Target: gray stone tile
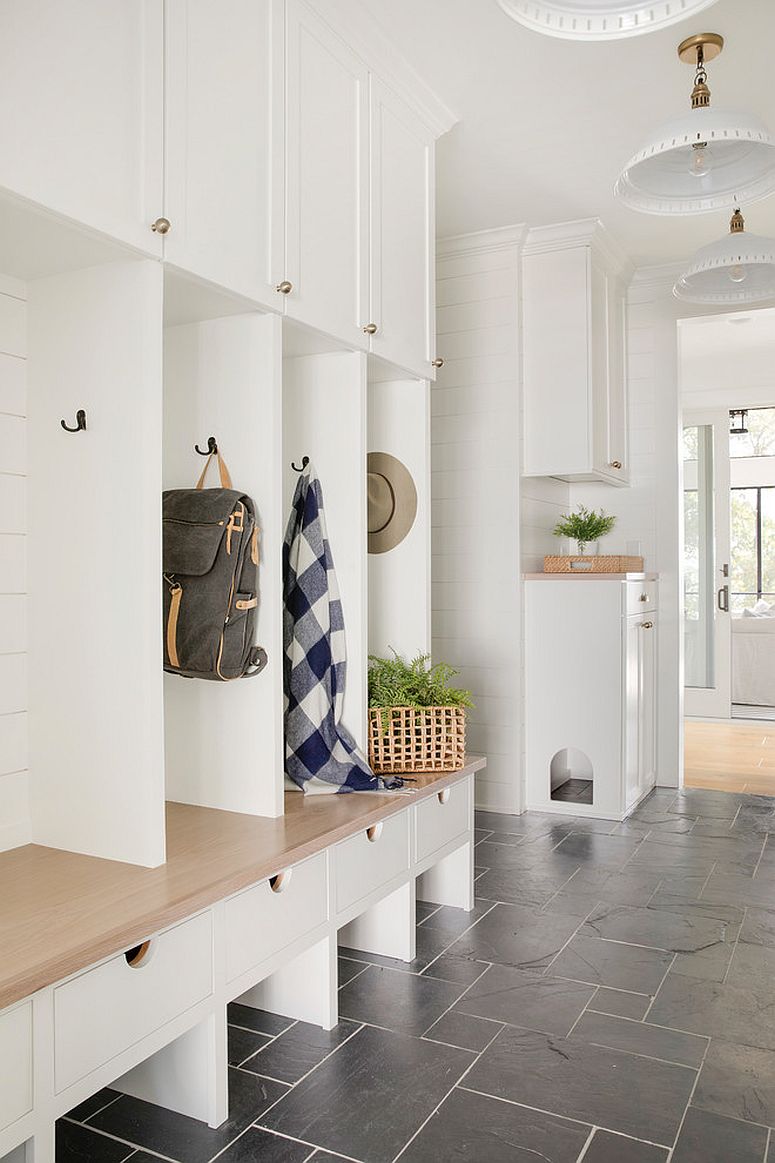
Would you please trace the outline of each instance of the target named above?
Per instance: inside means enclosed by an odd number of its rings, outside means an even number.
[[[582,934],[599,937],[608,940],[626,942],[674,952],[692,952],[726,942],[728,934],[727,923],[714,917],[683,910],[679,912],[664,909],[640,908],[614,905],[601,907],[584,923]]]
[[[760,945],[742,943],[737,945],[728,973],[727,982],[734,985],[742,985],[759,991],[763,994],[772,989],[775,982],[775,949]]]
[[[467,986],[477,979],[487,969],[487,963],[473,960],[468,958],[449,953],[445,953],[434,961],[422,974],[423,977],[437,978],[445,981],[457,983],[463,986]]]
[[[597,1130],[584,1156],[584,1163],[665,1163],[668,1156],[668,1149],[609,1132]]]
[[[700,980],[670,972],[660,989],[649,1012],[646,1020],[659,1025],[762,1048],[775,1050],[775,1012],[771,989],[764,991],[750,989],[746,987]]]
[[[567,1034],[595,993],[594,988],[556,977],[542,976],[501,965],[493,965],[465,994],[455,1006],[455,1012],[465,1013],[549,1033]]]
[[[653,996],[659,987],[673,960],[672,954],[664,951],[600,939],[582,934],[575,936],[550,967],[553,975]]]
[[[692,874],[687,872],[684,876],[680,873],[663,877],[658,888],[649,902],[650,907],[662,907],[675,905],[690,904],[698,901],[708,878],[708,873]]]
[[[723,869],[718,869],[713,872],[700,898],[703,902],[716,903],[727,903],[740,906],[747,906],[766,909],[771,907],[775,901],[775,888],[769,879],[732,874]]]
[[[595,868],[620,868],[633,856],[641,843],[639,837],[602,835],[590,833],[584,834],[574,832],[564,839],[556,851],[560,855],[574,859]]]
[[[687,874],[708,876],[712,872],[716,862],[709,853],[677,845],[669,845],[661,844],[649,838],[644,841],[628,863],[628,870],[643,869],[661,871],[663,875]]]
[[[492,870],[513,870],[532,871],[557,878],[563,875],[567,880],[580,866],[580,861],[560,852],[556,845],[565,837],[561,837],[556,841],[543,836],[533,840],[527,839],[519,845],[496,843],[494,837],[477,846],[476,857],[478,863]]]
[[[528,820],[532,818],[539,813],[524,813],[520,816],[477,809],[475,813],[475,827],[504,832],[524,830],[528,825]]]
[[[736,816],[742,801],[741,794],[690,788],[677,791],[675,799],[668,810],[673,814],[706,817],[710,819],[727,819],[731,821]]]
[[[405,962],[399,959],[352,949],[343,945],[338,948],[341,956],[413,974],[419,973],[433,962],[451,943],[454,938],[437,929],[431,928],[427,922],[416,929],[416,956],[411,962]]]
[[[232,1066],[238,1066],[247,1059],[264,1047],[271,1040],[269,1036],[238,1027],[228,1026],[228,1063]]]
[[[263,1163],[302,1163],[309,1158],[312,1148],[307,1144],[273,1134],[252,1126],[218,1157],[218,1163],[255,1163],[259,1160]]]
[[[273,1036],[281,1033],[292,1025],[294,1020],[290,1018],[274,1014],[267,1011],[242,1004],[238,1002],[228,1004],[227,1011],[229,1024]]]
[[[757,908],[749,908],[746,912],[739,939],[743,943],[765,946],[771,948],[775,948],[775,911]]]
[[[775,1125],[775,1052],[729,1042],[713,1039],[706,1056],[692,1101],[693,1105],[726,1116],[766,1125]]]
[[[463,987],[443,980],[409,974],[379,966],[371,966],[366,972],[349,983],[339,991],[339,1009],[341,1017],[357,1022],[365,1022],[416,1036],[423,1034],[461,995]]]
[[[56,1163],[124,1163],[132,1149],[125,1144],[88,1129],[86,1126],[70,1122],[66,1119],[60,1119],[56,1125]]]
[[[762,1163],[767,1141],[766,1129],[691,1107],[688,1111],[673,1153],[671,1163]]]
[[[587,1011],[579,1020],[571,1037],[598,1044],[699,1069],[708,1046],[708,1038],[654,1026],[637,1020],[631,1020]]]
[[[490,900],[534,907],[539,907],[547,903],[563,885],[567,883],[575,870],[552,873],[522,869],[490,868],[477,882],[477,892]]]
[[[424,1037],[436,1041],[474,1051],[481,1051],[498,1034],[502,1024],[453,1010],[441,1017],[426,1033]]]
[[[491,902],[478,901],[470,912],[462,909],[445,906],[440,907],[423,923],[422,928],[445,937],[448,944],[469,928],[490,911],[493,906]]]
[[[540,1112],[456,1088],[400,1158],[403,1163],[435,1163],[455,1160],[479,1163],[575,1163],[588,1137],[588,1128]]]
[[[476,1062],[466,1077],[465,1086],[482,1093],[545,1109],[550,1100],[554,1114],[576,1119],[638,1138],[647,1138],[661,1145],[672,1145],[696,1077],[696,1072],[686,1067],[665,1063],[573,1039],[564,1039],[507,1026]]]
[[[333,1030],[328,1031],[304,1022],[299,1022],[242,1064],[242,1069],[263,1076],[294,1084],[322,1061],[358,1029],[358,1024],[342,1018]]]
[[[470,1052],[393,1032],[365,1027],[301,1082],[260,1121],[263,1126],[341,1154],[378,1163],[390,1163],[413,1136],[467,1069],[475,1056]]]
[[[338,984],[340,988],[366,969],[368,963],[348,958],[339,955],[337,968],[338,974]],[[354,952],[353,957],[357,955]]]
[[[470,959],[514,966],[520,968],[543,971],[578,928],[578,919],[562,915],[539,914],[533,909],[515,905],[499,904],[451,947],[452,954]]]
[[[650,996],[620,990],[607,987],[600,987],[588,1008],[588,1010],[636,1020],[642,1020],[651,1002]]]
[[[418,926],[426,920],[444,906],[430,902],[417,899],[416,904],[416,919]]]
[[[663,875],[656,871],[630,871],[626,869],[613,871],[607,868],[592,868],[584,867],[577,872],[561,891],[562,897],[581,896],[602,902],[614,904],[618,903],[645,907],[660,885]]]

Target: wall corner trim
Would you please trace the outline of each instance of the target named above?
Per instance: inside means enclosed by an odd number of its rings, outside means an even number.
[[[457,258],[511,249],[520,250],[528,231],[527,224],[517,224],[487,230],[445,237],[437,239],[437,260]]]

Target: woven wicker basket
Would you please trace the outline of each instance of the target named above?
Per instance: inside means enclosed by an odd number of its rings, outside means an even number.
[[[386,710],[389,715],[388,731],[384,730],[383,711],[375,707],[369,710],[369,761],[374,773],[430,772],[458,770],[465,766],[465,708],[456,706],[422,708],[406,707],[393,707]]]
[[[629,555],[547,555],[544,559],[544,573],[616,573],[643,572],[644,566],[644,560],[642,556]]]

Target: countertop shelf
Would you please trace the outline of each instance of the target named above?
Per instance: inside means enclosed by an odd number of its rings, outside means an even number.
[[[277,820],[169,802],[167,806],[167,863],[152,869],[72,853],[31,844],[0,854],[0,935],[4,952],[0,968],[0,1009],[110,955],[137,944],[150,935],[344,839],[382,818],[390,816],[485,767],[485,759],[472,756],[464,768],[454,772],[423,774],[401,791],[306,797],[301,793],[286,792],[285,815]]]
[[[652,572],[598,573],[587,571],[573,571],[564,573],[534,572],[523,574],[523,579],[533,581],[565,581],[569,580],[606,581],[657,581],[660,574]]]

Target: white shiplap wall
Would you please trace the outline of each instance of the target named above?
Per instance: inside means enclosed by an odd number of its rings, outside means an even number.
[[[568,513],[571,504],[569,483],[553,478],[534,478],[524,477],[521,483],[521,560],[523,572],[543,572],[543,558],[548,555],[568,552],[568,541],[554,537],[553,530],[562,516]]]
[[[26,591],[26,386],[25,382],[26,316],[23,284],[0,275],[0,851],[30,841],[27,759]]]
[[[432,496],[432,648],[434,661],[447,661],[461,668],[461,683],[473,691],[477,707],[469,714],[468,750],[487,755],[488,767],[477,779],[477,805],[506,812],[521,811],[521,609],[519,518],[520,417],[519,314],[519,257],[524,228],[517,227],[443,240],[438,247],[438,352],[446,361],[431,392]]]

